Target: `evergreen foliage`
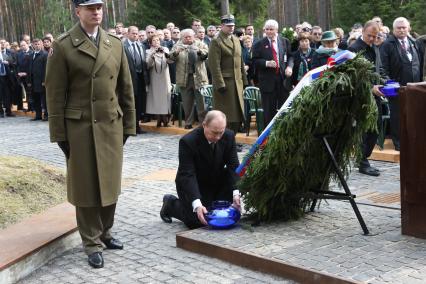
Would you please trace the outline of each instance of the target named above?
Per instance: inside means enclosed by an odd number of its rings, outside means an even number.
[[[426,1],[422,0],[408,0],[404,1],[398,0],[359,0],[355,1],[339,0],[333,0],[333,16],[332,25],[342,27],[348,33],[353,24],[357,22],[363,24],[368,20],[372,19],[374,16],[378,16],[382,18],[383,24],[388,26],[392,31],[393,20],[401,16],[405,17],[410,21],[412,29],[421,34],[426,33]]]
[[[239,185],[244,201],[246,210],[259,220],[263,221],[296,219],[303,216],[305,208],[310,202],[309,194],[311,190],[319,189],[324,181],[323,190],[328,188],[329,177],[337,178],[329,173],[329,160],[322,144],[314,135],[324,133],[334,133],[342,129],[339,136],[340,154],[336,157],[339,167],[347,177],[350,169],[350,163],[353,158],[357,160],[361,157],[361,142],[363,133],[370,129],[376,129],[377,109],[371,90],[373,82],[379,79],[373,71],[372,65],[362,57],[358,56],[354,59],[327,71],[309,87],[305,87],[293,103],[291,110],[277,121],[271,133],[265,148],[258,151],[248,167],[245,175],[241,180]],[[332,145],[337,143],[336,139],[330,139]]]

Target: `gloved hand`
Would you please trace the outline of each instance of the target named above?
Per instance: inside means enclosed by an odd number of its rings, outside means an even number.
[[[57,142],[57,143],[59,147],[63,152],[67,160],[68,158],[69,160],[70,154],[70,146],[68,141],[61,141]]]
[[[218,90],[218,91],[221,95],[225,95],[226,93],[226,87],[220,87]]]
[[[123,146],[124,146],[129,136],[129,135],[124,134],[123,137]]]

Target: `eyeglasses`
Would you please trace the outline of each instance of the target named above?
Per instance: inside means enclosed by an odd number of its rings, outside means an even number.
[[[313,33],[313,35],[322,35],[322,33]]]
[[[173,32],[173,34],[179,34],[181,32]]]

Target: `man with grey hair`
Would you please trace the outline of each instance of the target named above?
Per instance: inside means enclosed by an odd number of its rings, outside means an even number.
[[[381,47],[380,50],[382,65],[382,72],[384,77],[398,82],[402,86],[404,86],[411,82],[421,82],[423,79],[424,52],[417,41],[409,35],[411,29],[409,21],[403,17],[399,17],[394,20],[393,25],[393,34],[388,37]],[[390,97],[389,99],[390,113],[390,126],[392,139],[396,150],[399,151],[400,147],[399,138],[399,97]]]
[[[215,26],[213,25],[211,25],[207,27],[207,33],[205,38],[208,43],[208,46],[210,46],[211,39],[212,41],[215,36],[217,31],[217,30]]]
[[[206,214],[213,201],[220,200],[225,200],[233,203],[234,207],[240,210],[240,194],[236,187],[238,176],[234,173],[239,164],[234,134],[231,130],[226,129],[226,117],[224,113],[220,111],[214,110],[207,113],[202,126],[192,131],[181,138],[179,142],[179,165],[176,177],[176,186],[178,197],[167,193],[163,198],[163,205],[160,212],[160,216],[164,222],[171,223],[173,218],[180,220],[191,229],[207,225],[204,214]]]
[[[194,122],[194,103],[196,103],[199,121],[203,121],[205,114],[205,110],[203,100],[198,90],[202,86],[208,84],[208,79],[205,64],[208,53],[208,48],[203,42],[195,39],[195,32],[191,29],[185,29],[181,31],[181,40],[172,48],[169,59],[176,63],[176,84],[179,88],[182,98],[185,115],[185,129],[191,129]]]
[[[289,59],[291,55],[291,46],[289,40],[278,35],[278,23],[274,20],[269,20],[265,22],[264,29],[266,36],[254,44],[252,51],[252,59],[258,74],[258,80],[262,98],[262,104],[264,111],[265,126],[269,123],[275,115],[277,111],[285,101],[288,96],[288,91],[284,87],[284,80],[292,75],[292,65],[289,64]]]

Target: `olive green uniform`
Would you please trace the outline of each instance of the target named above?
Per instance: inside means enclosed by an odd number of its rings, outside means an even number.
[[[59,37],[53,44],[53,52],[49,55],[45,80],[49,118],[50,136],[51,142],[69,141],[70,155],[67,161],[67,189],[68,201],[76,206],[77,221],[87,254],[102,250],[101,240],[111,238],[109,231],[113,223],[115,208],[121,189],[121,178],[123,155],[123,135],[136,135],[135,123],[135,114],[132,83],[127,60],[121,41],[117,38],[108,34],[99,27],[96,44],[90,40],[78,23],[72,29]]]
[[[236,133],[240,124],[243,120],[244,116],[243,89],[248,83],[242,57],[241,45],[239,39],[233,35],[228,36],[221,31],[217,37],[210,42],[208,63],[212,77],[213,93],[213,108],[221,111],[225,113],[227,118],[228,126]],[[217,90],[224,87],[227,89],[224,95]]]

